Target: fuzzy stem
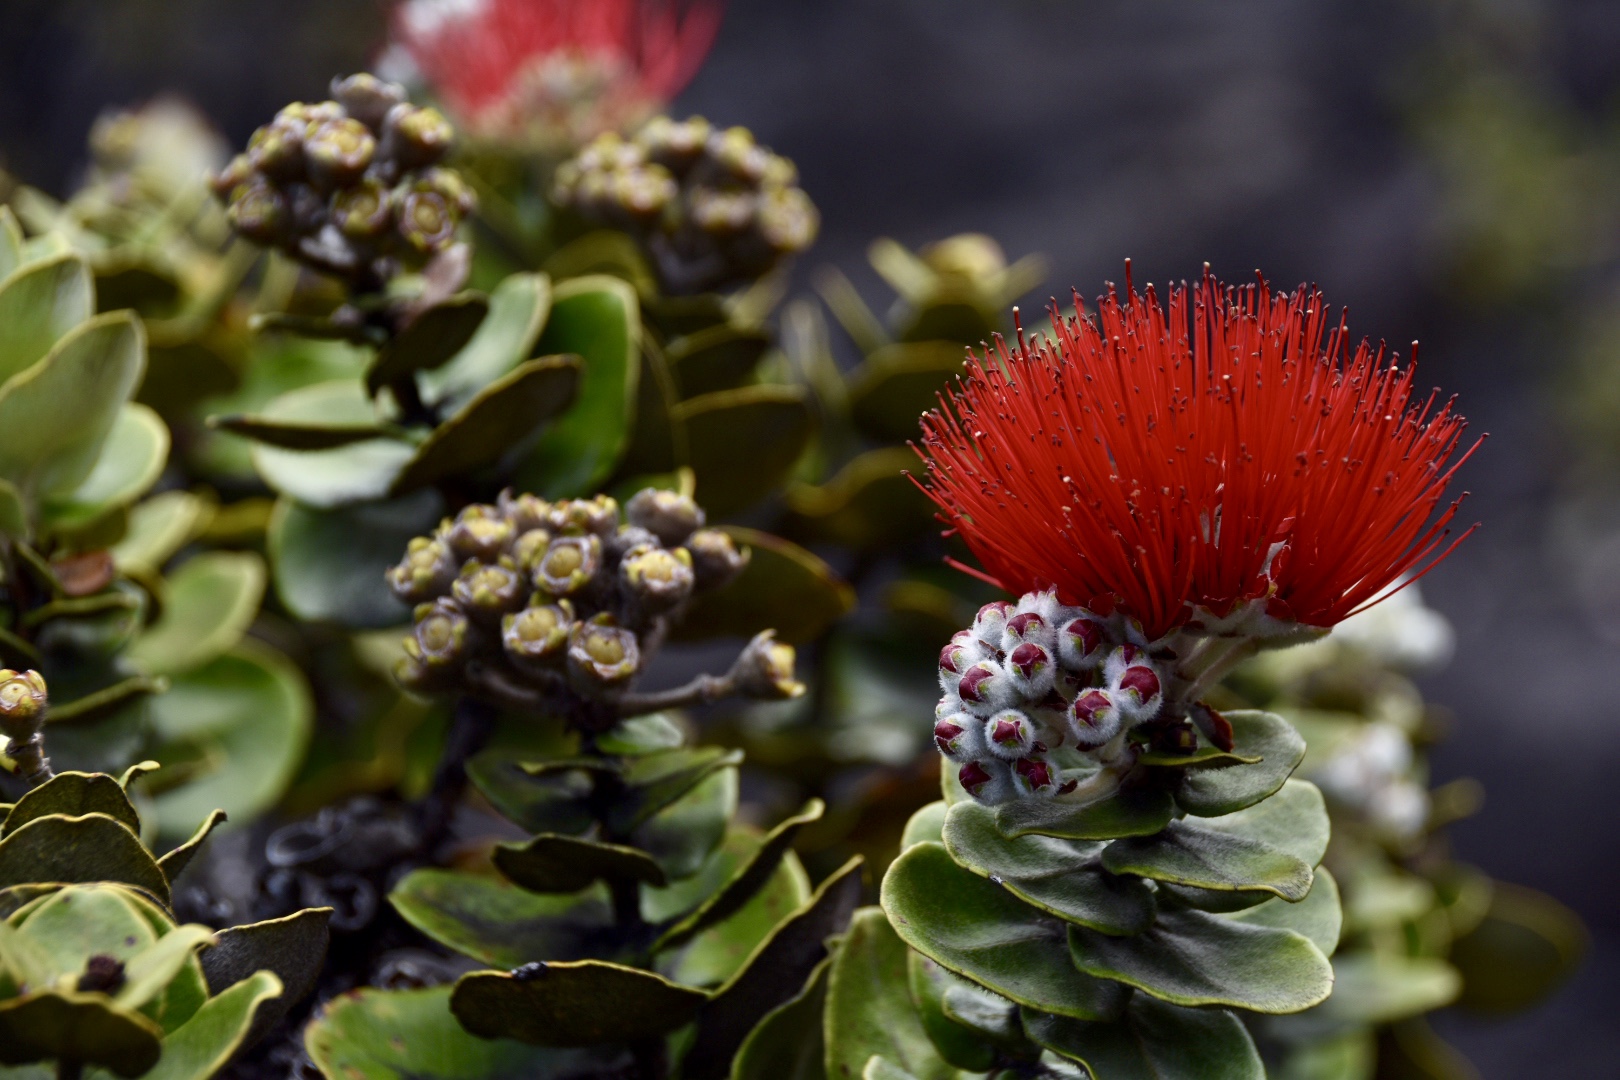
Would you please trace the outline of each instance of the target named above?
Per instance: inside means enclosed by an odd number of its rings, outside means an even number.
[[[1253,638],[1235,639],[1232,646],[1209,662],[1208,666],[1198,673],[1178,697],[1183,703],[1192,703],[1197,701],[1222,678],[1238,665],[1256,654],[1260,650],[1261,642]]]
[[[662,691],[646,693],[627,693],[617,700],[620,716],[629,717],[669,709],[710,703],[737,692],[732,677],[701,674],[682,686]]]
[[[55,775],[43,750],[43,736],[37,733],[24,740],[10,740],[7,746],[7,755],[16,762],[18,775],[22,776],[32,787],[36,787],[53,778]]]

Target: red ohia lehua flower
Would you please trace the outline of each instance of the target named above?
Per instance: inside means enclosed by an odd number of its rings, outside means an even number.
[[[1016,349],[998,338],[936,411],[923,415],[925,490],[979,561],[983,571],[961,567],[1014,594],[1054,587],[1063,601],[1106,613],[1118,609],[1140,621],[1149,640],[1256,607],[1282,622],[1326,629],[1370,603],[1396,581],[1428,572],[1463,539],[1444,546],[1458,502],[1440,508],[1446,486],[1479,442],[1457,456],[1465,421],[1437,394],[1414,396],[1414,367],[1364,341],[1352,350],[1343,317],[1334,322],[1314,287],[1275,294],[1263,279],[1242,287],[1224,286],[1206,273],[1197,287],[1172,287],[1165,308],[1151,284],[1143,296],[1131,289],[1128,263],[1124,296],[1111,285],[1092,316],[1063,317],[1054,302],[1051,334],[1027,340],[1020,325]]]
[[[683,8],[674,0],[406,0],[393,10],[392,37],[467,130],[476,136],[568,148],[585,143],[603,131],[629,128],[661,108],[692,79],[713,41],[721,17],[719,0],[694,0]]]

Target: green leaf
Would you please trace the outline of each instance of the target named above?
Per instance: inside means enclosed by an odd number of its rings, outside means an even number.
[[[653,713],[623,720],[596,738],[596,746],[601,753],[612,755],[634,756],[679,748],[686,738],[681,727],[665,713]]]
[[[374,396],[387,384],[419,372],[435,369],[450,361],[468,344],[490,311],[490,298],[475,292],[462,292],[430,307],[420,313],[382,348],[365,374],[367,390]]]
[[[775,871],[758,891],[735,913],[699,933],[683,947],[656,955],[656,969],[670,978],[688,985],[712,987],[725,983],[743,969],[756,949],[788,918],[805,905],[812,893],[808,877],[796,855],[790,852],[776,866]],[[740,859],[758,848],[759,837],[748,830],[752,848],[738,853]],[[733,834],[744,832],[740,827]]]
[[[768,1013],[745,1038],[733,1060],[730,1075],[731,1080],[826,1080],[824,1065],[823,1013],[827,990],[827,978],[831,963],[830,957],[816,967],[801,992]]]
[[[695,498],[713,517],[723,518],[749,507],[781,486],[806,450],[816,425],[803,387],[780,385],[757,385],[703,395],[678,403],[671,416],[686,429],[689,464],[697,478]]]
[[[574,406],[543,433],[517,473],[516,486],[550,498],[591,493],[611,475],[628,444],[638,393],[641,329],[638,303],[634,290],[620,279],[592,274],[558,284],[551,313],[537,347],[540,354],[575,354],[582,358],[580,388]]]
[[[1167,883],[1217,891],[1265,891],[1295,902],[1302,900],[1311,888],[1312,867],[1291,854],[1248,836],[1203,828],[1197,822],[1173,821],[1163,831],[1150,837],[1120,839],[1108,845],[1102,854],[1102,865],[1114,873],[1135,875]]]
[[[14,214],[9,206],[0,206],[0,282],[11,274],[23,263],[23,234]]]
[[[695,872],[685,875],[660,888],[647,887],[641,890],[640,910],[644,920],[651,924],[668,923],[696,909],[733,877],[737,872],[758,850],[763,840],[762,833],[748,826],[729,822],[723,838],[705,858]]]
[[[123,882],[146,890],[166,904],[170,898],[167,878],[133,832],[116,819],[100,812],[76,816],[49,816],[35,819],[0,839],[0,888],[21,884],[43,882]]]
[[[902,851],[923,842],[936,842],[943,843],[943,832],[949,806],[944,800],[938,800],[919,809],[909,818],[904,828],[900,846]]]
[[[261,1004],[283,993],[282,981],[271,971],[260,971],[207,1001],[188,1021],[164,1039],[162,1056],[156,1067],[143,1075],[143,1080],[206,1080],[220,1071],[247,1041],[255,1013]]]
[[[773,876],[803,827],[821,818],[825,805],[819,800],[812,798],[799,813],[782,821],[768,834],[760,846],[735,875],[689,914],[665,932],[652,947],[653,952],[678,947],[705,929],[723,921],[742,908]]]
[[[524,844],[497,844],[493,853],[494,866],[509,880],[528,891],[539,893],[575,893],[596,881],[644,883],[659,887],[666,883],[665,873],[654,859],[637,848],[563,835],[546,833],[536,836]]]
[[[671,412],[679,398],[674,378],[662,350],[655,339],[649,336],[643,339],[634,423],[616,475],[627,477],[671,472],[687,459],[684,427],[672,421]]]
[[[104,1067],[124,1078],[144,1075],[159,1060],[161,1028],[142,1015],[114,1008],[102,994],[67,991],[46,991],[0,1001],[0,1064],[12,1065],[63,1060]]]
[[[485,388],[531,357],[552,301],[551,281],[544,274],[518,273],[505,278],[489,296],[487,313],[469,340],[446,362],[434,369],[420,371],[417,377],[424,401],[451,413],[458,410]],[[572,350],[552,349],[543,351],[558,353]]]
[[[280,996],[257,1007],[249,1040],[253,1042],[276,1026],[295,1006],[314,990],[328,951],[331,907],[307,908],[285,917],[226,928],[217,934],[215,943],[201,954],[200,961],[210,995],[220,995],[265,971],[273,972],[281,984]]]
[[[79,772],[61,772],[43,784],[25,793],[12,808],[0,829],[0,837],[8,836],[29,822],[47,815],[76,816],[91,813],[102,814],[114,818],[138,836],[141,826],[139,817],[122,788],[114,778],[105,774],[91,774]]]
[[[923,842],[906,850],[890,867],[882,882],[881,903],[897,933],[909,946],[953,972],[1008,999],[1039,1010],[1086,1019],[1103,1019],[1115,1014],[1125,998],[1121,987],[1084,975],[1071,965],[1064,935],[1065,925],[1020,901],[1002,887],[955,864],[943,845]]]
[[[0,383],[5,383],[43,358],[65,335],[91,318],[94,308],[92,274],[84,260],[70,253],[20,266],[0,281]],[[119,320],[128,324],[133,317],[126,315]]]
[[[258,414],[228,414],[209,418],[210,426],[247,438],[264,445],[290,451],[329,451],[369,440],[398,438],[396,429],[378,419],[377,410],[362,383],[356,379],[344,378],[296,388],[275,398]]]
[[[1344,913],[1339,904],[1339,884],[1325,867],[1319,866],[1309,894],[1297,904],[1292,904],[1280,897],[1273,897],[1264,903],[1225,916],[1233,921],[1258,926],[1268,926],[1278,930],[1291,930],[1308,938],[1324,956],[1331,956],[1339,946],[1339,935],[1344,925]]]
[[[425,867],[408,873],[390,892],[389,901],[408,923],[442,945],[494,966],[511,969],[532,961],[575,960],[591,954],[594,942],[614,922],[605,891],[599,887],[574,895],[539,895],[492,876]]]
[[[573,402],[581,375],[578,356],[549,356],[525,362],[472,396],[459,411],[434,428],[393,483],[394,494],[407,492],[447,477],[468,473],[497,462],[539,427],[566,409]]]
[[[398,560],[412,537],[432,531],[443,511],[444,503],[435,491],[422,491],[402,498],[324,510],[313,508],[287,498],[279,499],[271,519],[267,540],[278,596],[292,614],[308,622],[330,622],[354,628],[382,628],[408,623],[411,609],[392,594],[383,575]]]
[[[134,571],[157,572],[201,529],[213,510],[204,500],[187,491],[171,490],[156,495],[131,508],[125,536],[110,548],[119,571]]]
[[[1334,961],[1332,994],[1320,1008],[1312,1012],[1311,1019],[1324,1023],[1377,1025],[1421,1015],[1450,1004],[1456,1000],[1462,988],[1462,979],[1456,968],[1442,960],[1357,950],[1340,954]]]
[[[873,1055],[881,1055],[920,1080],[950,1080],[955,1069],[939,1056],[910,998],[906,958],[909,953],[880,908],[868,907],[855,913],[842,943],[835,952],[828,984],[825,1019],[826,1069],[828,1076],[843,1077],[858,1073]]]
[[[311,1057],[326,1076],[348,1080],[531,1080],[538,1077],[575,1075],[590,1064],[603,1069],[613,1062],[594,1062],[579,1052],[536,1048],[510,1039],[484,1039],[465,1030],[450,1011],[451,985],[403,991],[359,990],[331,999],[306,1029],[304,1043]]]
[[[947,1014],[944,1002],[948,991],[977,987],[964,982],[929,958],[907,948],[906,953],[908,984],[911,998],[919,1019],[936,1052],[952,1065],[969,1072],[988,1072],[997,1058],[996,1046],[976,1029],[963,1024]]]
[[[139,322],[128,312],[97,316],[69,330],[41,361],[0,385],[0,474],[25,494],[56,495],[71,491],[88,480],[125,404],[139,383],[145,365],[144,336]]]
[[[867,452],[853,459],[824,485],[795,484],[788,489],[785,500],[792,515],[788,531],[808,542],[831,543],[861,549],[889,547],[905,543],[937,527],[934,506],[916,486],[907,472],[917,469],[920,463],[914,451],[906,447],[890,447]]]
[[[469,778],[482,794],[504,815],[528,831],[576,834],[585,831],[595,820],[588,801],[593,787],[589,775],[580,770],[569,770],[538,776],[529,775],[503,752],[483,751],[469,759],[466,767]],[[638,840],[636,846],[649,848]]]
[[[263,561],[257,554],[215,551],[193,556],[168,578],[164,608],[158,620],[133,642],[125,654],[128,661],[149,675],[175,675],[207,664],[235,645],[256,614],[264,593],[266,573]]]
[[[743,752],[717,747],[690,748],[680,749],[628,759],[622,779],[627,789],[607,810],[604,819],[607,828],[615,834],[627,834],[679,799],[716,771],[737,766],[743,759]]]
[[[1202,1080],[1266,1080],[1267,1072],[1249,1033],[1235,1015],[1223,1010],[1196,1010],[1177,1007],[1143,995],[1134,995],[1119,1022],[1093,1023],[1023,1011],[1023,1023],[1032,1038],[1043,1047],[1086,1065],[1094,1076],[1107,1080],[1161,1080],[1184,1077]]]
[[[385,497],[400,473],[416,452],[412,443],[396,437],[369,438],[324,450],[292,450],[257,442],[252,449],[253,465],[267,485],[310,506],[325,509]],[[267,415],[286,406],[287,399],[312,397],[330,392],[335,400],[341,395],[354,408],[349,420],[354,423],[368,422],[359,413],[360,406],[370,412],[371,406],[358,381],[344,380],[339,385],[319,384],[282,396],[266,410]]]
[[[771,342],[769,334],[757,329],[735,327],[723,324],[704,329],[670,342],[665,351],[682,398],[736,388],[749,381]]]
[[[1097,800],[1073,802],[1063,797],[1044,799],[1022,799],[1002,804],[996,808],[995,823],[1002,836],[1008,839],[1031,835],[1040,835],[1073,840],[1100,840],[1131,836],[1151,835],[1160,831],[1170,822],[1174,812],[1173,801],[1167,792],[1153,788],[1127,789]]]
[[[899,443],[918,437],[920,414],[938,407],[939,397],[964,370],[966,350],[962,344],[950,341],[926,341],[888,345],[874,350],[850,375],[849,395],[852,418],[863,433],[879,443]]]
[[[1117,980],[1173,1004],[1188,1006],[1211,1005],[1242,1008],[1264,1013],[1294,1013],[1325,1000],[1333,986],[1333,971],[1326,958],[1307,937],[1292,931],[1243,923],[1195,910],[1162,909],[1152,929],[1134,937],[1113,937],[1071,926],[1068,940],[1074,963],[1082,971],[1099,978]]]
[[[222,808],[235,822],[247,824],[281,797],[302,762],[312,732],[314,711],[310,693],[301,672],[283,653],[246,636],[229,651],[201,667],[174,678],[167,693],[154,697],[149,706],[153,728],[162,743],[154,755],[168,764],[186,763],[191,769],[187,783],[163,791],[152,798],[160,835],[182,836],[213,809]]]
[[[73,490],[45,499],[42,514],[52,528],[62,531],[81,528],[108,512],[134,503],[156,482],[166,464],[170,447],[170,432],[158,415],[143,404],[124,404],[88,476]]]
[[[1156,905],[1151,889],[1138,879],[1118,877],[1105,868],[1104,845],[1094,841],[1075,841],[1035,835],[1009,840],[997,832],[994,809],[968,800],[949,809],[943,832],[944,846],[958,865],[1000,884],[1019,899],[1057,918],[1109,934],[1131,934],[1143,932],[1153,921]]]
[[[748,563],[739,576],[723,588],[696,597],[672,637],[677,641],[696,641],[722,637],[750,637],[764,628],[774,628],[780,641],[799,645],[819,638],[829,626],[855,607],[855,592],[828,564],[807,550],[779,537],[745,527],[727,526],[723,530],[750,553]]]
[[[1176,791],[1176,800],[1188,814],[1201,817],[1215,817],[1236,812],[1261,801],[1280,789],[1304,756],[1305,742],[1286,720],[1274,714],[1249,710],[1240,710],[1224,714],[1234,730],[1234,752],[1244,756],[1259,756],[1262,760],[1258,764],[1236,765],[1226,768],[1191,770],[1185,772]]]
[[[159,858],[158,863],[172,887],[175,881],[201,849],[212,831],[227,820],[227,814],[222,810],[215,809],[198,827],[192,836]]]
[[[826,879],[807,903],[776,928],[775,932],[754,951],[747,965],[717,990],[699,1014],[696,1033],[681,1067],[686,1080],[711,1080],[729,1075],[733,1059],[749,1033],[773,1010],[796,995],[828,954],[826,939],[844,929],[860,900],[862,862],[857,856]]]
[[[210,928],[197,924],[185,924],[171,929],[156,941],[130,956],[125,962],[125,981],[114,995],[114,1004],[127,1009],[139,1009],[167,987],[187,964],[195,959],[194,954],[199,947],[214,941],[214,933]]]
[[[457,981],[450,1003],[452,1010],[470,1032],[488,1038],[513,1037],[536,1046],[586,1047],[607,1043],[633,1042],[663,1036],[689,1023],[709,998],[704,992],[676,984],[654,973],[596,960],[546,963],[518,974],[474,971]]]
[[[76,979],[92,956],[106,954],[123,963],[159,940],[160,935],[173,928],[172,920],[161,914],[153,921],[135,900],[134,890],[110,883],[53,886],[10,917],[12,923],[43,955],[49,965],[49,982],[54,982],[64,975]]]
[[[1498,882],[1494,887],[1486,914],[1476,927],[1454,942],[1448,958],[1463,976],[1463,988],[1458,1004],[1487,1013],[1514,1012],[1531,1007],[1553,992],[1573,973],[1588,949],[1588,934],[1575,913],[1549,896],[1525,887]]]

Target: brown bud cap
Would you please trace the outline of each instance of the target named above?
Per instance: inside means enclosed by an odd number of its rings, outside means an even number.
[[[730,676],[739,692],[753,698],[765,700],[782,700],[796,698],[804,694],[807,688],[794,677],[796,655],[794,647],[774,640],[775,630],[766,630],[755,636],[734,663]]]
[[[814,240],[819,228],[819,214],[807,194],[801,189],[795,187],[768,192],[761,197],[757,220],[760,235],[773,250],[783,255],[805,250]]]
[[[553,597],[571,596],[584,590],[594,579],[601,566],[601,541],[595,535],[554,537],[534,570],[533,579],[535,586]]]
[[[530,606],[517,613],[506,616],[502,623],[502,642],[507,655],[521,666],[557,661],[561,660],[574,622],[571,605],[565,599],[554,605]]]
[[[466,615],[457,604],[445,597],[431,603],[421,605],[416,609],[412,640],[407,642],[407,655],[412,656],[428,669],[444,669],[459,665],[467,656],[471,626]]]
[[[567,655],[570,680],[575,688],[586,694],[622,689],[633,679],[639,666],[639,646],[634,633],[603,621],[593,621],[584,623],[575,623],[570,632]]]
[[[455,559],[445,541],[439,538],[417,537],[409,542],[406,553],[401,562],[387,571],[386,577],[393,592],[403,601],[414,604],[434,599],[445,594],[456,577]]]
[[[368,73],[359,73],[343,78],[334,78],[329,86],[331,95],[349,115],[375,131],[380,129],[389,111],[394,107],[406,101],[406,91],[400,84],[384,81]]]
[[[472,504],[463,509],[444,535],[457,559],[476,558],[490,560],[504,552],[514,537],[514,527],[497,508],[486,504]]]
[[[712,125],[703,117],[693,117],[685,121],[678,122],[664,116],[658,116],[649,121],[636,136],[636,141],[643,149],[649,160],[679,172],[684,171],[700,156],[713,131]]]
[[[234,229],[248,239],[260,244],[273,245],[285,243],[291,234],[291,213],[285,196],[262,176],[256,176],[247,183],[239,186],[231,194],[227,215]]]
[[[533,528],[524,532],[513,541],[510,550],[512,559],[520,571],[531,578],[550,545],[551,537],[549,532],[542,528]]]
[[[251,179],[255,171],[251,158],[246,153],[235,155],[225,166],[209,175],[208,182],[211,190],[222,202],[227,201],[234,190]]]
[[[412,185],[395,189],[394,198],[397,232],[410,248],[421,254],[430,254],[440,251],[452,242],[459,218],[451,204],[439,193]]]
[[[547,527],[551,504],[531,493],[523,493],[515,496],[508,490],[501,493],[497,501],[498,508],[508,519],[519,534]]]
[[[477,196],[459,172],[454,169],[436,166],[422,170],[413,182],[418,190],[431,191],[441,195],[459,218],[473,213],[477,206]]]
[[[684,549],[668,549],[651,547],[635,549],[626,555],[620,566],[620,584],[625,594],[634,601],[637,608],[646,614],[658,614],[676,607],[690,596],[694,585],[691,554]]]
[[[452,596],[471,617],[482,623],[493,625],[499,623],[502,616],[521,608],[527,593],[527,584],[510,557],[502,555],[495,563],[486,563],[470,560],[452,585]]]
[[[408,103],[402,103],[390,109],[383,122],[384,148],[385,154],[404,168],[412,168],[435,163],[447,153],[453,143],[454,133],[452,126],[437,109],[416,107]]]
[[[682,543],[705,523],[705,513],[691,498],[672,491],[650,488],[637,492],[625,505],[625,515],[630,524],[644,528],[653,534],[666,546],[673,547]]]
[[[757,143],[749,129],[739,126],[734,126],[711,136],[708,144],[709,154],[716,163],[737,179],[749,183],[757,183],[765,176],[772,154]]]
[[[740,551],[731,537],[719,529],[699,529],[687,539],[684,547],[691,555],[696,590],[701,592],[720,588],[734,580],[747,564],[750,556],[746,550]]]
[[[370,130],[359,120],[344,118],[331,120],[310,127],[304,141],[306,168],[312,182],[329,189],[348,185],[360,177],[373,159],[376,149],[376,141]]]
[[[393,201],[389,189],[373,179],[362,179],[356,183],[341,189],[334,194],[331,204],[331,220],[344,235],[354,239],[369,239],[382,236],[392,228]]]
[[[548,519],[548,525],[554,533],[591,534],[605,539],[613,535],[619,524],[619,508],[615,499],[605,495],[598,495],[592,499],[566,500],[553,504]]]
[[[706,233],[724,235],[740,233],[750,225],[755,213],[757,197],[747,192],[698,189],[689,194],[689,218],[695,226]]]
[[[272,122],[257,129],[250,138],[247,153],[254,167],[267,176],[279,180],[296,180],[304,177],[304,157],[303,138],[306,125],[301,120],[279,117]]]
[[[19,672],[9,669],[0,669],[0,732],[10,739],[21,741],[36,735],[42,729],[48,704],[48,693],[45,681],[38,671],[30,670]]]

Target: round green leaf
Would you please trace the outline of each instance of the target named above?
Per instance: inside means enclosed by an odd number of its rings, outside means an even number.
[[[1303,899],[1311,887],[1312,867],[1287,852],[1247,836],[1203,828],[1198,822],[1174,821],[1154,836],[1121,839],[1109,844],[1102,854],[1102,865],[1115,874],[1128,874],[1173,884],[1217,891],[1266,891],[1294,902]]]
[[[939,800],[922,807],[909,818],[904,828],[900,846],[903,851],[919,843],[932,841],[943,843],[943,831],[949,806],[945,801]]]
[[[90,1065],[100,1065],[125,1078],[145,1075],[161,1055],[160,1028],[141,1014],[112,1007],[104,995],[66,991],[46,991],[0,1001],[0,1064],[15,1065],[64,1059]]]
[[[156,482],[166,464],[170,447],[170,432],[160,417],[143,404],[126,404],[119,413],[89,475],[74,490],[46,499],[42,514],[52,527],[63,530],[78,528],[111,511],[132,504]]]
[[[0,837],[10,835],[32,820],[51,814],[75,816],[91,813],[104,814],[122,823],[132,832],[139,835],[141,825],[139,817],[121,785],[110,775],[75,772],[61,772],[45,783],[25,793],[11,809],[0,827]]]
[[[1459,1003],[1469,1008],[1494,1013],[1525,1009],[1545,998],[1571,975],[1587,949],[1588,936],[1577,915],[1557,901],[1535,890],[1500,882],[1496,884],[1484,919],[1469,933],[1454,942],[1449,958],[1462,974],[1463,988]]]
[[[1002,885],[1016,897],[1058,918],[1110,934],[1137,934],[1153,922],[1156,907],[1152,891],[1140,879],[1119,877],[1103,867],[1103,844],[1093,841],[1077,841],[1034,835],[1009,840],[997,832],[994,809],[970,800],[949,808],[942,836],[947,850],[959,865]]]
[[[209,425],[268,446],[293,451],[329,451],[368,440],[394,438],[394,430],[379,420],[376,408],[361,381],[344,378],[314,384],[291,390],[270,401],[259,414],[232,414],[210,417]]]
[[[0,281],[0,385],[37,363],[69,331],[90,319],[94,311],[93,287],[90,269],[83,259],[70,253],[20,265]],[[121,318],[128,323],[130,315]]]
[[[1078,969],[1098,978],[1117,980],[1168,1002],[1185,1006],[1211,1005],[1242,1008],[1264,1013],[1295,1013],[1325,1000],[1333,987],[1333,970],[1326,958],[1309,939],[1293,931],[1243,923],[1195,910],[1163,909],[1149,931],[1132,937],[1112,937],[1071,925],[1069,936],[1070,952]]]
[[[282,995],[274,1002],[260,1007],[255,1014],[249,1041],[269,1031],[314,988],[323,966],[329,941],[329,924],[332,908],[305,909],[281,918],[226,928],[218,933],[215,943],[199,956],[210,994],[219,995],[264,971],[272,972],[282,983]]]
[[[749,381],[771,342],[770,335],[758,329],[734,327],[725,324],[706,328],[670,342],[665,351],[682,398],[736,388]]]
[[[288,449],[263,443],[255,444],[252,455],[255,467],[269,486],[308,505],[324,508],[383,497],[416,449],[400,438],[380,436],[349,441],[330,449]],[[375,410],[359,380],[345,379],[299,388],[277,398],[264,411],[264,419],[312,424],[324,430],[345,429],[353,433],[376,422]]]
[[[811,894],[810,882],[797,856],[788,851],[762,886],[737,910],[718,922],[698,932],[687,944],[657,957],[657,969],[671,979],[687,985],[709,987],[726,983],[745,967],[757,948],[788,918],[805,905]]]
[[[900,544],[936,527],[934,506],[906,473],[919,465],[917,455],[908,447],[894,447],[866,452],[852,460],[823,486],[793,485],[787,491],[787,505],[793,516],[791,532],[811,540],[858,548],[876,548]]]
[[[284,993],[281,981],[272,971],[259,971],[209,1000],[184,1024],[164,1038],[161,1058],[156,1067],[143,1075],[143,1080],[207,1080],[217,1074],[246,1041],[259,1005]]]
[[[1313,885],[1305,899],[1297,903],[1291,903],[1281,898],[1272,898],[1259,905],[1226,916],[1234,921],[1294,931],[1310,939],[1325,956],[1333,956],[1341,934],[1343,919],[1338,888],[1335,880],[1326,868],[1319,867],[1315,871]]]
[[[641,327],[638,302],[634,290],[619,278],[591,275],[567,280],[556,287],[550,315],[536,348],[541,355],[575,354],[582,358],[579,392],[574,405],[542,434],[517,473],[516,486],[549,498],[585,495],[597,489],[611,474],[627,447],[638,395]]]
[[[445,946],[497,967],[514,968],[532,961],[573,960],[590,954],[595,940],[613,922],[605,891],[598,887],[576,895],[538,895],[496,877],[426,867],[407,874],[389,894],[390,902],[411,925]]]
[[[1134,995],[1120,1021],[1108,1024],[1090,1023],[1024,1011],[1023,1024],[1033,1039],[1046,1048],[1086,1065],[1093,1075],[1108,1080],[1162,1080],[1174,1077],[1195,1077],[1199,1080],[1266,1080],[1267,1072],[1253,1041],[1243,1023],[1229,1011],[1180,1008],[1143,995]]]
[[[592,786],[590,776],[580,770],[565,770],[538,776],[528,774],[505,754],[484,751],[469,759],[466,768],[469,779],[497,810],[526,830],[575,834],[586,831],[595,821],[589,802]],[[636,845],[657,855],[654,845],[637,838]]]
[[[389,383],[421,371],[431,370],[448,362],[468,344],[490,311],[490,298],[475,292],[462,292],[430,307],[420,313],[382,348],[366,373],[366,388],[374,395]]]
[[[689,463],[697,478],[695,497],[714,517],[726,517],[754,504],[781,486],[801,457],[814,432],[814,419],[803,387],[780,385],[757,385],[703,395],[679,403],[671,416],[686,429]]]
[[[1137,788],[1120,791],[1100,799],[1076,802],[1062,796],[1046,799],[1021,799],[1002,804],[996,808],[995,823],[1002,836],[1008,839],[1031,835],[1041,835],[1073,840],[1098,840],[1156,834],[1169,823],[1174,813],[1174,804],[1169,794],[1157,788]],[[946,770],[950,784],[955,785],[954,767]]]
[[[0,840],[0,888],[29,883],[121,882],[143,888],[167,904],[170,886],[157,863],[131,830],[108,814],[92,813],[79,816],[49,816],[35,819]]]
[[[956,865],[942,844],[922,843],[909,848],[889,868],[882,883],[881,904],[896,932],[909,946],[953,972],[1024,1006],[1083,1019],[1104,1019],[1116,1013],[1125,998],[1121,987],[1078,972],[1070,962],[1063,924],[1018,900],[1003,888]]]
[[[1235,753],[1244,756],[1259,756],[1261,762],[1213,769],[1186,770],[1176,790],[1176,800],[1188,814],[1201,817],[1213,817],[1233,813],[1267,798],[1281,787],[1301,761],[1305,752],[1305,742],[1286,720],[1272,713],[1248,710],[1225,713],[1233,729]]]
[[[817,639],[831,624],[855,607],[854,591],[822,559],[793,543],[760,531],[733,525],[723,528],[740,547],[750,550],[749,563],[735,580],[717,591],[697,596],[673,636],[676,641],[691,641],[722,637],[750,637],[765,628],[775,628],[778,639],[796,645]]]
[[[487,1038],[515,1038],[532,1045],[578,1048],[662,1037],[691,1021],[709,997],[704,992],[676,984],[654,973],[596,960],[545,963],[537,970],[520,975],[479,971],[460,978],[451,997],[451,1009],[469,1031]]]
[[[539,893],[575,893],[596,881],[645,883],[660,887],[666,880],[663,870],[650,856],[634,847],[550,833],[536,836],[524,844],[497,844],[493,853],[494,866],[509,880],[528,891]]]
[[[1341,1024],[1381,1024],[1424,1014],[1452,1003],[1458,997],[1463,985],[1458,970],[1442,960],[1357,950],[1340,954],[1333,963],[1334,984],[1331,997],[1311,1015],[1313,1020]]]
[[[445,504],[437,493],[431,490],[384,502],[370,502],[332,509],[317,509],[287,498],[279,499],[270,522],[267,540],[278,596],[290,612],[304,621],[333,623],[354,628],[380,628],[402,625],[410,619],[410,608],[393,595],[384,576],[387,569],[399,560],[410,538],[430,532],[439,520]]]
[[[131,644],[124,656],[138,669],[150,675],[173,675],[205,665],[236,644],[257,612],[264,593],[266,573],[263,561],[257,554],[236,552],[205,552],[188,560],[168,578],[165,602],[160,618]]]
[[[881,1055],[920,1080],[950,1080],[956,1071],[937,1052],[910,997],[906,960],[908,951],[880,908],[870,907],[856,912],[842,943],[834,954],[828,987],[825,1020],[827,1076],[851,1076],[861,1071],[872,1055]]]
[[[944,1007],[944,995],[954,982],[959,988],[968,986],[932,960],[908,948],[906,954],[908,984],[912,1001],[920,1021],[936,1052],[952,1065],[969,1072],[987,1072],[995,1062],[996,1048],[975,1030],[960,1023],[946,1014]]]
[[[852,418],[864,434],[878,442],[895,443],[917,438],[920,414],[939,405],[939,397],[964,370],[967,350],[957,341],[922,341],[884,346],[872,352],[850,376],[849,394]]]
[[[419,371],[418,380],[424,401],[454,413],[490,384],[498,380],[533,355],[533,351],[551,303],[551,282],[544,274],[518,273],[505,278],[489,296],[488,311],[469,340],[446,362],[433,369]],[[572,351],[567,349],[551,349],[552,353]]]
[[[824,1080],[823,1016],[830,959],[817,966],[801,992],[771,1011],[745,1038],[732,1063],[730,1080]]]

